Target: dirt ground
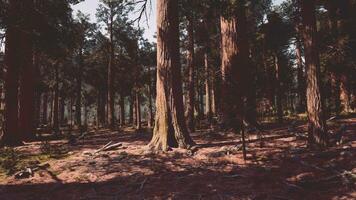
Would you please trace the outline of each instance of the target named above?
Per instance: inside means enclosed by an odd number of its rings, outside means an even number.
[[[264,136],[264,143],[261,147],[253,132],[249,134],[247,149],[247,161],[243,160],[239,136],[232,133],[220,132],[209,130],[202,130],[192,134],[198,148],[196,152],[174,149],[167,153],[153,154],[145,149],[151,134],[133,131],[128,128],[122,131],[94,130],[83,140],[78,141],[76,145],[69,145],[66,140],[56,140],[49,143],[50,148],[57,148],[66,149],[65,156],[47,160],[38,164],[49,164],[49,167],[37,170],[31,178],[16,179],[13,175],[0,178],[0,200],[30,199],[35,200],[49,199],[68,200],[86,199],[90,200],[129,199],[214,199],[218,200],[229,199],[299,199],[356,199],[355,181],[356,167],[355,151],[356,143],[356,117],[335,121],[334,126],[335,131],[342,124],[346,124],[345,138],[343,144],[323,151],[314,151],[306,148],[306,140],[302,137],[296,136],[295,132],[303,132],[306,128],[303,123],[297,124],[295,130],[290,130],[290,125],[266,125],[268,131]],[[15,149],[25,155],[39,155],[43,149],[43,142],[33,142]],[[94,152],[110,141],[123,143],[117,150]]]

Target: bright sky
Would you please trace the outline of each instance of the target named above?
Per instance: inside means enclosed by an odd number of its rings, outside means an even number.
[[[155,41],[154,37],[156,30],[156,8],[155,3],[156,5],[156,0],[151,0],[152,5],[149,7],[148,18],[148,22],[145,21],[145,18],[142,19],[139,26],[145,29],[144,37],[148,39],[150,42]],[[86,0],[72,7],[75,11],[79,10],[84,13],[86,14],[90,14],[91,19],[94,23],[95,21],[95,14],[99,4],[99,0]],[[272,0],[275,5],[279,4],[285,0]],[[129,18],[135,19],[138,15],[138,13],[132,13]]]

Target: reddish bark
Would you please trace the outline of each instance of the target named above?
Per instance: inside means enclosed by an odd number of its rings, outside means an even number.
[[[307,81],[307,90],[306,94],[307,98],[308,126],[309,140],[309,144],[315,143],[322,147],[328,145],[328,137],[326,125],[323,108],[322,98],[320,90],[320,67],[319,54],[317,44],[317,33],[315,11],[315,0],[301,0],[301,5],[303,26],[303,30],[305,53]]]

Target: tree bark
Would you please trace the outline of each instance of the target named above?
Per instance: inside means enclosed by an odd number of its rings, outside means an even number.
[[[301,46],[302,45],[300,40],[299,35],[296,39],[296,52],[297,66],[297,70],[298,94],[297,112],[301,113],[305,112],[305,77],[303,61],[302,59]]]
[[[135,125],[137,130],[140,130],[142,128],[141,125],[141,104],[139,92],[135,92],[135,104],[136,120],[136,125]]]
[[[107,122],[110,128],[114,128],[115,114],[115,110],[114,105],[115,101],[114,82],[114,71],[113,73],[114,67],[114,49],[113,32],[114,14],[111,8],[111,5],[109,5],[111,10],[110,11],[109,31],[110,43],[110,50],[109,48],[110,54],[108,68],[108,86],[107,105]]]
[[[55,134],[59,134],[59,69],[59,65],[57,62],[55,65],[55,80],[54,93],[53,110],[53,129]]]
[[[148,102],[149,100],[148,109],[148,128],[151,128],[153,125],[153,105],[152,100],[153,96],[152,91],[153,90],[152,87],[152,81],[151,70],[149,67],[149,70],[148,74],[149,72],[148,91],[148,99],[149,97]]]
[[[120,103],[119,101],[120,107],[120,126],[124,126],[125,124],[125,98],[121,93],[120,98]]]
[[[274,55],[275,73],[275,80],[276,98],[277,116],[278,123],[282,123],[283,121],[283,115],[282,98],[282,92],[280,76],[281,76],[281,72],[279,59],[277,54]]]
[[[22,58],[17,58],[22,60],[21,66],[22,68],[20,76],[20,101],[19,99],[20,106],[19,121],[19,125],[20,135],[22,135],[24,140],[29,140],[34,139],[35,135],[34,131],[35,117],[35,69],[33,61],[34,61],[33,56],[34,58],[33,50],[32,37],[30,33],[22,33],[24,34],[22,42],[22,49],[23,53]]]
[[[43,94],[42,110],[42,124],[47,124],[48,122],[48,91],[45,91]]]
[[[1,143],[4,145],[15,146],[22,145],[22,137],[19,131],[18,122],[18,98],[19,76],[21,64],[18,59],[21,57],[21,32],[15,26],[10,26],[6,31],[5,56],[5,60],[4,60],[7,71],[5,75],[5,114],[4,133],[1,139]],[[10,4],[10,14],[14,16],[15,9],[15,5]]]
[[[317,43],[317,33],[315,11],[315,0],[301,0],[301,5],[303,26],[303,30],[305,53],[306,66],[307,78],[307,90],[306,94],[307,100],[308,124],[309,144],[313,144],[315,143],[320,146],[323,147],[327,146],[328,142],[328,138],[326,124],[323,111],[323,107],[322,98],[320,90],[320,65],[318,48]]]
[[[174,0],[158,0],[157,3],[157,82],[156,88],[157,92],[156,103],[156,117],[155,126],[153,132],[153,136],[148,146],[152,149],[166,151],[171,147],[188,148],[194,143],[190,136],[185,123],[183,105],[182,85],[181,76],[181,69],[179,51],[179,26],[178,5],[178,1]]]
[[[77,75],[76,95],[76,111],[75,115],[76,119],[76,125],[80,128],[82,124],[82,118],[81,120],[82,111],[81,113],[82,107],[82,74],[83,64],[82,49],[80,49],[79,56],[79,61]]]
[[[4,133],[0,143],[3,145],[15,146],[23,144],[21,140],[26,139],[26,136],[30,137],[33,132],[34,104],[34,88],[33,73],[31,73],[33,69],[32,52],[33,48],[32,43],[32,23],[27,19],[23,19],[23,16],[27,16],[31,19],[31,14],[33,10],[33,1],[28,1],[10,0],[9,3],[8,18],[10,26],[7,27],[6,33],[5,56],[5,66],[7,69],[5,80],[5,116]],[[30,74],[21,74],[24,75],[21,79],[21,90],[20,103],[18,98],[19,94],[19,90],[20,72],[27,72],[27,69]],[[24,82],[28,82],[28,91],[24,91],[25,87]],[[26,99],[33,102],[32,104],[24,101]],[[19,112],[19,103],[22,105]]]
[[[188,91],[187,106],[187,110],[186,114],[187,118],[187,126],[190,132],[194,132],[195,130],[194,108],[195,100],[195,60],[194,39],[194,19],[191,15],[191,14],[187,16],[188,22],[187,30],[188,34],[188,54],[187,58],[188,66]]]

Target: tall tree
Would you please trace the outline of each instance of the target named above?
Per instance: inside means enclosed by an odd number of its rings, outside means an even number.
[[[320,89],[320,64],[318,48],[317,43],[317,32],[315,10],[315,0],[301,0],[301,8],[303,28],[304,43],[305,53],[306,71],[307,77],[307,89],[306,93],[307,101],[308,125],[309,143],[311,144],[315,143],[322,147],[328,145],[328,137],[326,124],[324,116],[322,97]]]
[[[182,85],[181,76],[181,69],[179,51],[179,28],[178,5],[178,1],[174,0],[158,0],[156,4],[157,12],[157,82],[156,88],[157,92],[156,103],[156,120],[152,139],[148,146],[152,149],[166,151],[171,147],[189,148],[194,143],[190,136],[185,123],[183,107]]]

